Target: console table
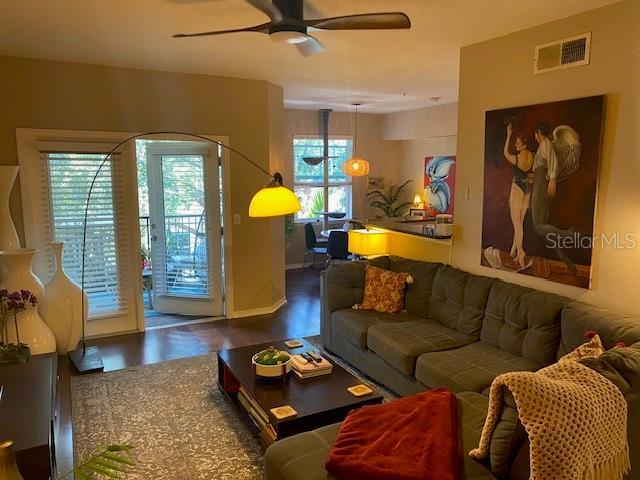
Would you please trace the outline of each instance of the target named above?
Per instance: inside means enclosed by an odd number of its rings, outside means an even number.
[[[55,470],[54,428],[56,408],[57,353],[33,356],[29,363],[0,367],[0,383],[3,387],[2,399],[0,397],[0,440],[13,440],[17,463],[24,480],[47,480],[53,477]]]

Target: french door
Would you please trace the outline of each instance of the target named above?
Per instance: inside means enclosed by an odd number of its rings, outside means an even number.
[[[223,290],[220,158],[218,146],[202,142],[173,141],[150,142],[146,147],[149,206],[149,222],[150,258],[153,286],[153,309],[160,313],[205,316],[220,316],[224,313]]]

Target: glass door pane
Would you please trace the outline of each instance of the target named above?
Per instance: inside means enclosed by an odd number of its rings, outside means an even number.
[[[201,155],[184,155],[180,156],[161,156],[164,217],[164,258],[167,277],[166,294],[181,297],[209,297],[209,280],[207,243],[207,224],[204,187],[204,161]]]
[[[150,264],[152,283],[152,294],[146,293],[152,300],[150,307],[157,313],[211,316],[223,315],[222,288],[222,264],[219,166],[216,149],[204,144],[194,146],[194,142],[165,142],[159,141],[147,146],[147,168],[148,176]]]

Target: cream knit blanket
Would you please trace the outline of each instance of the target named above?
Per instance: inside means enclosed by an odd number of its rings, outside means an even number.
[[[529,437],[531,480],[620,480],[630,468],[630,463],[627,439],[627,404],[622,394],[614,384],[595,371],[575,361],[563,361],[535,372],[511,372],[496,377],[491,386],[488,412],[480,439],[479,447],[468,453],[471,457],[480,460],[488,457],[491,438],[501,413],[503,387],[509,389],[515,400],[519,417]]]

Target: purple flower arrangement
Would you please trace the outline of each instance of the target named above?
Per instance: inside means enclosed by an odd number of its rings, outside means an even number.
[[[0,298],[2,302],[6,301],[8,312],[18,312],[28,308],[28,303],[32,306],[37,305],[38,301],[37,297],[28,290],[24,290],[24,289],[10,293],[5,289],[0,290]]]
[[[23,289],[19,291],[10,292],[5,288],[0,291],[0,364],[7,364],[25,362],[29,360],[30,356],[30,351],[28,346],[20,342],[17,314],[22,311],[36,306],[38,303],[38,299],[32,292]],[[9,320],[12,315],[13,318],[17,344],[9,343],[8,339],[9,325]]]

